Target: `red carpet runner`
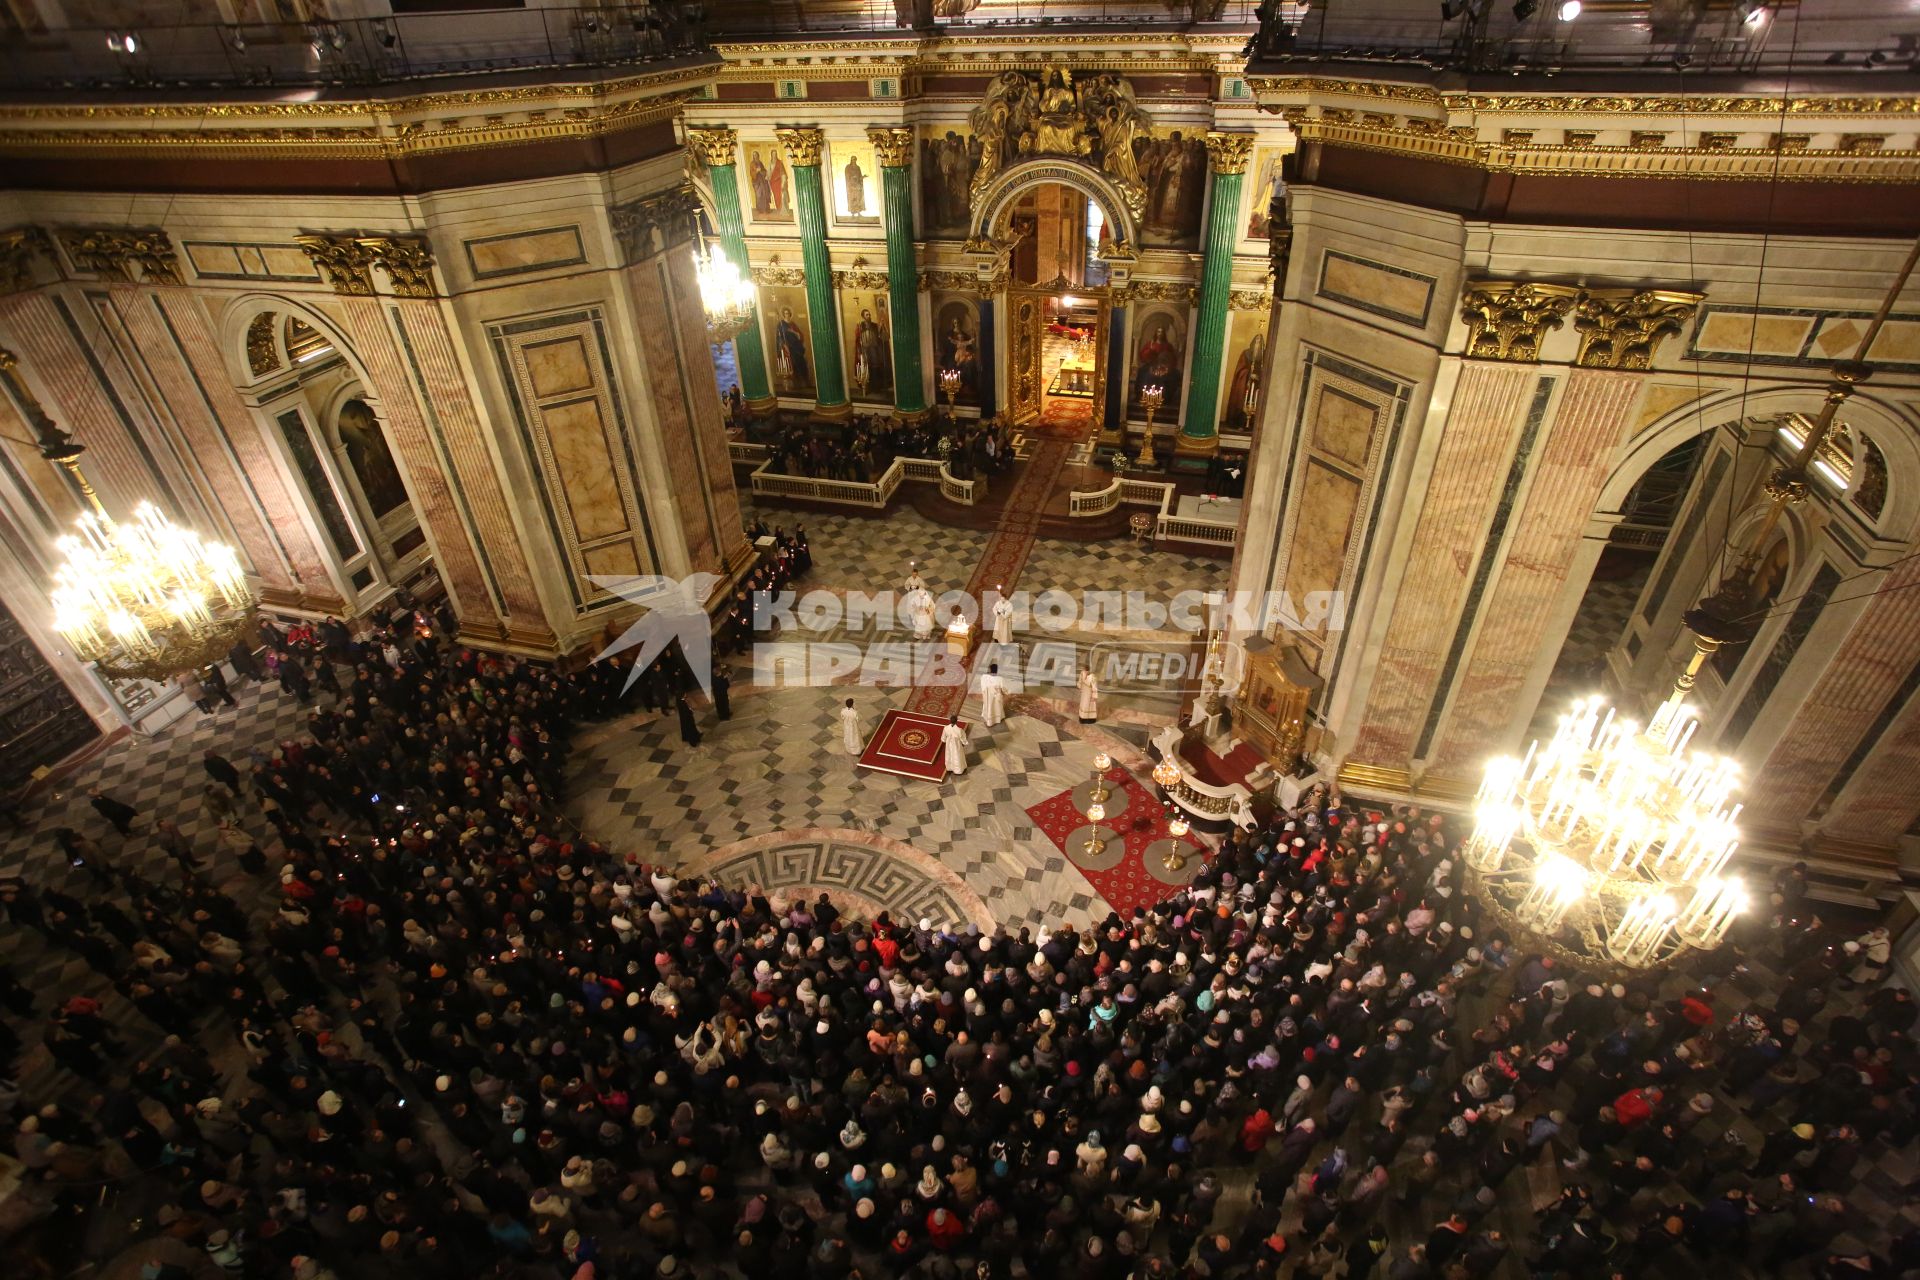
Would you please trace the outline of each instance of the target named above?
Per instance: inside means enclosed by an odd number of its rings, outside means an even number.
[[[1079,430],[1064,437],[1038,435],[1033,453],[1021,471],[999,521],[965,590],[977,602],[998,585],[1010,593],[1018,582],[1040,527],[1043,508],[1061,471],[1069,449]],[[967,693],[965,684],[926,682],[917,685],[907,704],[911,712],[943,719],[957,713]]]

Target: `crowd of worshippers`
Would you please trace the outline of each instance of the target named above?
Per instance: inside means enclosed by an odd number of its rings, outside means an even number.
[[[163,884],[117,864],[109,835],[82,876],[8,889],[7,913],[117,986],[133,1010],[116,1019],[92,991],[0,988],[16,1023],[38,1021],[59,1065],[82,1078],[57,1100],[5,1098],[28,1182],[90,1204],[107,1188],[232,1275],[294,1280],[505,1277],[804,1280],[1012,1280],[1281,1280],[1285,1277],[1473,1277],[1523,1265],[1539,1275],[1639,1277],[1747,1263],[1768,1274],[1891,1275],[1920,1262],[1915,1236],[1895,1221],[1866,1221],[1849,1198],[1865,1165],[1916,1137],[1914,1004],[1878,979],[1887,962],[1884,930],[1847,943],[1819,919],[1799,871],[1783,874],[1767,910],[1688,972],[1604,984],[1511,946],[1477,911],[1445,821],[1411,807],[1376,813],[1323,793],[1222,845],[1190,885],[1159,905],[1079,929],[993,931],[931,920],[850,918],[833,906],[679,877],[645,849],[607,848],[575,832],[558,808],[573,726],[618,711],[624,673],[604,662],[570,674],[421,637],[386,660],[388,634],[347,642],[337,700],[314,713],[310,735],[245,768],[208,754],[209,784],[231,795],[237,830],[272,849],[252,862],[272,891],[217,878],[198,840]],[[1735,1014],[1729,993],[1757,983],[1762,960],[1788,977]],[[334,651],[282,642],[279,660],[329,667]],[[208,1055],[237,1045],[244,1069],[221,1076]],[[1529,1189],[1542,1170],[1566,1187],[1550,1204]],[[1739,1107],[1758,1120],[1758,1150],[1742,1141]]]
[[[970,479],[1004,472],[1012,465],[1011,432],[1005,418],[965,419],[935,413],[917,421],[858,414],[844,428],[789,424],[777,430],[769,441],[771,471],[791,475],[866,483],[874,482],[897,457],[940,459],[957,478]]]

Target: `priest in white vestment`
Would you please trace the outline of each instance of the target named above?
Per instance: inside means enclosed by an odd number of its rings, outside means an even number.
[[[1013,644],[1013,621],[1014,609],[1012,603],[1004,597],[997,599],[992,611],[992,628],[993,638],[996,645],[1009,646]]]
[[[916,638],[923,640],[930,639],[933,633],[935,620],[935,602],[931,593],[923,587],[908,591],[905,599],[911,627]]]
[[[946,773],[957,774],[964,773],[967,766],[967,734],[958,721],[957,717],[953,717],[946,728],[942,730],[941,738],[944,745],[945,767]]]
[[[859,714],[855,708],[853,699],[848,698],[839,714],[842,726],[843,745],[847,753],[857,755],[861,752],[863,745]]]
[[[1082,671],[1078,679],[1078,717],[1082,723],[1091,723],[1097,720],[1099,687],[1093,669],[1089,667]]]
[[[994,727],[1004,719],[1006,686],[1004,681],[998,674],[998,664],[989,664],[988,671],[978,679],[981,704],[981,723],[988,728]]]

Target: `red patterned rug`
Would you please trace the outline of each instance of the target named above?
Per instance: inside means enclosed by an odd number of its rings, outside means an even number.
[[[1027,809],[1027,813],[1109,905],[1124,917],[1137,907],[1150,906],[1175,894],[1202,866],[1208,850],[1190,834],[1180,841],[1187,859],[1181,870],[1167,870],[1163,861],[1171,839],[1163,809],[1151,793],[1127,771],[1116,764],[1105,776],[1114,794],[1106,803],[1107,816],[1100,825],[1109,832],[1107,849],[1090,855],[1076,835],[1090,824],[1075,800],[1079,787],[1058,794]],[[1115,801],[1124,793],[1125,807],[1117,810]]]
[[[1189,763],[1193,773],[1212,785],[1226,787],[1241,783],[1264,760],[1259,751],[1249,743],[1239,743],[1224,757],[1217,755],[1203,745],[1198,745],[1197,754],[1190,757]]]
[[[946,774],[941,734],[947,724],[946,719],[897,710],[888,710],[857,760],[858,766],[934,782],[941,782]]]

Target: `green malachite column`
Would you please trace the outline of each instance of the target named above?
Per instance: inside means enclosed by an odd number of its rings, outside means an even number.
[[[730,128],[688,130],[688,140],[706,162],[716,202],[716,212],[721,249],[747,279],[752,279],[745,238],[736,169],[737,133]],[[757,313],[751,322],[733,339],[742,393],[750,408],[760,413],[771,409],[775,402]]]
[[[917,273],[915,257],[911,168],[914,151],[914,132],[908,128],[870,127],[867,132],[881,167],[889,281],[889,299],[896,410],[905,415],[920,415],[928,409],[922,372]]]
[[[1183,426],[1176,446],[1178,455],[1209,455],[1218,447],[1217,420],[1232,278],[1232,259],[1237,230],[1240,193],[1251,155],[1254,134],[1212,131],[1204,137],[1212,175],[1211,201],[1204,238],[1202,272],[1188,398]]]
[[[793,173],[796,219],[802,242],[802,258],[812,340],[816,393],[815,416],[838,419],[848,417],[852,411],[845,387],[833,277],[826,241],[826,220],[821,165],[824,136],[819,128],[792,128],[775,130]]]

